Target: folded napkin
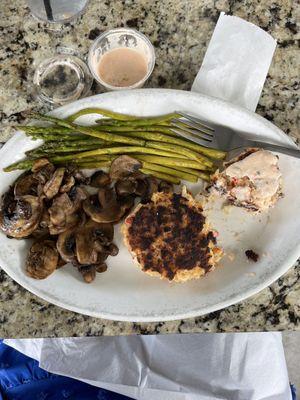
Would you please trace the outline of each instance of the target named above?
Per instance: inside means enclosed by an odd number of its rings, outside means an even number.
[[[276,46],[276,41],[266,32],[255,25],[235,16],[229,16],[221,13],[211,39],[201,67],[192,86],[192,91],[198,92],[225,100],[253,111],[256,109]]]

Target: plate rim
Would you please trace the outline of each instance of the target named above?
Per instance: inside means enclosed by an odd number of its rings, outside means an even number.
[[[198,308],[180,313],[170,313],[167,315],[161,316],[157,314],[150,316],[137,316],[133,314],[120,314],[113,312],[109,313],[89,310],[84,307],[74,306],[68,303],[63,303],[50,295],[40,292],[19,278],[9,267],[3,260],[0,252],[0,259],[1,267],[12,279],[31,293],[42,299],[63,309],[92,317],[124,322],[149,322],[174,321],[188,318],[192,318],[208,314],[212,312],[218,311],[240,302],[256,294],[270,285],[278,279],[294,265],[299,257],[300,253],[300,242],[299,245],[294,247],[293,250],[277,270],[273,273],[262,283],[253,287],[242,293],[234,295],[230,299],[221,301],[201,309]],[[292,139],[288,136],[279,128],[272,123],[256,113],[220,99],[194,92],[174,89],[158,89],[153,88],[149,89],[140,89],[117,92],[111,92],[103,93],[81,99],[58,108],[48,113],[49,115],[56,116],[66,111],[71,104],[77,104],[79,109],[82,104],[85,104],[87,100],[115,96],[125,96],[129,94],[133,95],[137,92],[140,94],[147,94],[152,92],[163,93],[177,93],[199,97],[213,101],[232,109],[260,120],[260,122],[266,125],[271,129],[276,131],[286,143],[296,147]],[[10,138],[0,150],[0,158],[2,152],[5,151],[7,145],[11,145],[17,138],[17,134]]]

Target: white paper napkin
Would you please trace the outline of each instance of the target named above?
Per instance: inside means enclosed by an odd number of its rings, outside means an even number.
[[[256,109],[270,65],[276,46],[276,41],[266,32],[253,24],[234,16],[229,16],[221,13],[211,39],[201,67],[192,86],[192,91],[196,91],[208,95],[222,99],[246,108],[252,111]]]
[[[241,333],[239,334],[200,334],[86,338],[39,339],[35,340],[6,340],[5,343],[38,360],[41,367],[51,372],[71,377],[141,400],[264,400],[290,400],[291,396],[281,337],[281,333]]]

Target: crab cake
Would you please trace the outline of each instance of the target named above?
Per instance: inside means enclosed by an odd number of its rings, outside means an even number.
[[[155,276],[177,282],[182,282],[192,279],[196,279],[214,269],[222,254],[221,250],[216,244],[216,232],[210,228],[203,213],[202,205],[186,192],[185,187],[182,194],[157,192],[152,197],[152,201],[147,204],[140,204],[126,219],[122,228],[125,243],[132,255],[135,261],[143,271],[150,275]]]

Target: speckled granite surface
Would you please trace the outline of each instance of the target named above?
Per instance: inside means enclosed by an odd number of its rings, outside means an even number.
[[[279,42],[257,111],[281,128],[296,140],[300,139],[297,103],[299,95],[299,36],[296,22],[300,17],[294,0],[247,0],[236,2],[229,0],[119,0],[91,1],[86,13],[76,22],[53,31],[45,24],[39,23],[30,16],[23,0],[15,2],[2,0],[0,11],[0,113],[1,125],[0,142],[7,140],[12,134],[9,125],[15,122],[23,122],[29,109],[41,109],[41,105],[35,100],[31,85],[33,72],[40,61],[55,53],[57,47],[64,46],[71,47],[84,57],[92,41],[102,30],[125,25],[139,29],[150,37],[156,48],[157,62],[154,73],[147,86],[190,89],[194,77],[200,65],[220,11],[224,11],[241,17],[258,25],[273,35]],[[248,300],[226,309],[202,317],[173,322],[140,324],[115,322],[87,317],[63,310],[37,298],[16,284],[2,270],[0,274],[0,337],[27,337],[103,335],[142,333],[209,332],[282,330],[298,330],[300,325],[300,277],[299,266],[295,266],[273,285]],[[94,85],[91,93],[97,93],[99,89]]]

